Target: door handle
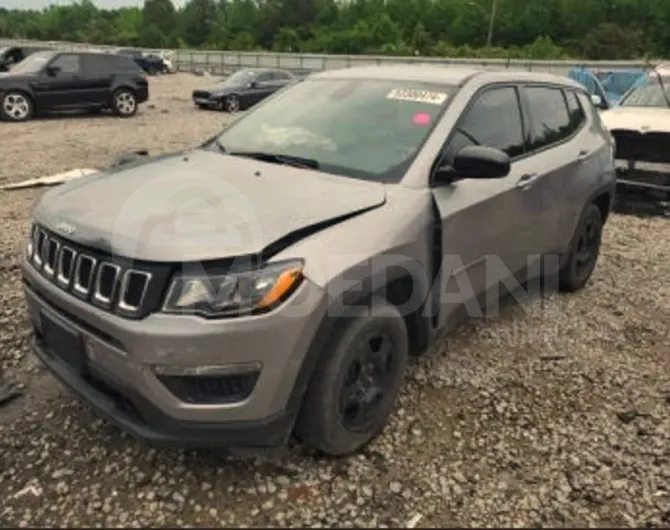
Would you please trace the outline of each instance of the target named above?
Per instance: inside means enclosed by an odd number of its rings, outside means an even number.
[[[590,154],[591,153],[587,150],[582,150],[580,151],[579,152],[577,158],[578,161],[582,161],[586,159]]]
[[[521,189],[525,191],[531,188],[534,182],[539,176],[536,172],[531,174],[526,174],[520,177],[516,184],[516,187]]]

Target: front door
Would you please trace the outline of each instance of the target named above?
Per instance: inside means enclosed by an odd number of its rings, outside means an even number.
[[[441,163],[450,164],[458,150],[469,145],[482,145],[502,149],[512,159],[510,175],[500,179],[487,180],[465,179],[432,188],[434,199],[441,219],[443,256],[439,285],[440,314],[439,325],[450,327],[451,322],[461,318],[463,308],[470,317],[481,316],[476,299],[488,296],[487,302],[497,302],[497,293],[503,294],[500,285],[516,281],[514,276],[526,266],[525,239],[532,233],[534,208],[528,204],[523,193],[519,193],[518,182],[529,170],[529,161],[524,156],[526,149],[525,125],[522,117],[519,89],[512,85],[494,85],[480,91],[460,118],[445,146]]]
[[[272,71],[260,72],[256,78],[254,87],[250,91],[250,98],[252,105],[264,99],[273,93],[277,89],[274,83],[274,76]]]
[[[65,109],[87,104],[91,98],[90,87],[87,87],[81,70],[81,60],[79,54],[64,53],[59,55],[49,63],[39,79],[34,82],[33,89],[38,100],[38,106],[45,108],[58,109]]]

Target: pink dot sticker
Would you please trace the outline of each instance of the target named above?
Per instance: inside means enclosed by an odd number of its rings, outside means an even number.
[[[427,126],[430,122],[431,118],[430,114],[424,112],[420,112],[413,115],[413,123],[418,126]]]

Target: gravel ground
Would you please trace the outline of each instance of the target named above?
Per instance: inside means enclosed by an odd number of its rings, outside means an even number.
[[[670,223],[666,220],[613,215],[607,226],[600,262],[589,287],[579,294],[536,299],[505,308],[497,319],[463,325],[431,354],[412,363],[397,412],[385,433],[358,456],[338,460],[319,457],[297,444],[282,455],[237,459],[208,451],[190,452],[151,450],[98,419],[40,367],[30,352],[16,257],[26,235],[30,210],[41,190],[1,192],[0,273],[5,288],[0,292],[0,376],[24,385],[24,395],[0,409],[0,520],[6,525],[54,526],[227,525],[391,526],[417,522],[419,526],[586,526],[670,526],[670,302]],[[136,119],[122,121],[111,117],[74,117],[0,126],[5,163],[0,166],[0,181],[11,181],[80,166],[98,166],[131,149],[172,150],[195,144],[216,131],[226,115],[196,110],[188,100],[191,89],[208,81],[188,74],[152,80],[152,105],[143,107]]]

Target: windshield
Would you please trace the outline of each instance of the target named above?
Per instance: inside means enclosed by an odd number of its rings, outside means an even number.
[[[321,171],[350,177],[382,181],[399,181],[429,135],[456,88],[442,85],[392,80],[346,79],[307,79],[279,93],[234,123],[218,137],[218,142],[228,152],[248,151],[268,153],[313,160]]]
[[[54,56],[55,52],[49,51],[42,51],[30,55],[20,62],[15,65],[12,69],[12,73],[36,73],[42,70],[42,69],[50,59]]]
[[[240,70],[225,78],[222,82],[223,84],[236,85],[240,85],[245,83],[251,79],[254,75],[254,71],[250,70]]]
[[[659,107],[668,108],[668,100],[670,100],[670,77],[661,77],[666,96],[664,96],[663,89],[659,80],[655,74],[651,73],[646,80],[630,90],[624,97],[619,104],[619,106],[630,107]]]

